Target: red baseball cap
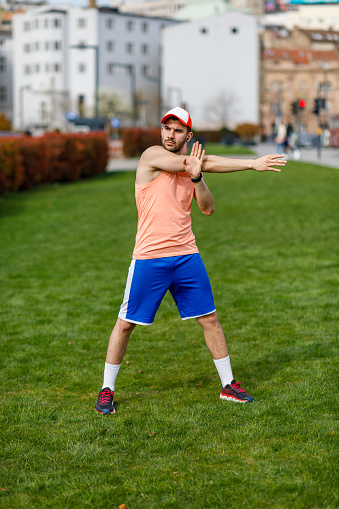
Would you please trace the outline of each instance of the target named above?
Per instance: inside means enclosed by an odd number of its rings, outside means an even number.
[[[175,107],[167,112],[163,118],[161,119],[161,123],[164,124],[167,119],[171,117],[176,117],[182,123],[187,126],[192,130],[192,122],[189,112],[179,107]]]

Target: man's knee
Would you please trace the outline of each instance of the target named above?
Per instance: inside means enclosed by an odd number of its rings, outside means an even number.
[[[220,327],[220,325],[217,314],[218,313],[214,312],[213,313],[199,317],[198,316],[197,320],[202,327],[210,327],[208,328],[215,327]]]
[[[118,318],[117,321],[117,325],[122,333],[125,333],[132,332],[136,325],[136,324]]]

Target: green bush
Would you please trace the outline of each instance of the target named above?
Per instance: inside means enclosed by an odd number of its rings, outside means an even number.
[[[10,138],[0,139],[0,194],[21,189],[29,189],[45,182],[70,182],[81,178],[99,174],[105,172],[108,156],[108,147],[106,138],[104,133],[72,134],[50,133],[38,138],[23,137],[14,139]]]

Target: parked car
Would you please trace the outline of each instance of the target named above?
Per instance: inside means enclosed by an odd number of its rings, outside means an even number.
[[[297,147],[311,148],[317,146],[317,141],[318,137],[316,134],[312,133],[301,133],[298,137],[297,143]]]

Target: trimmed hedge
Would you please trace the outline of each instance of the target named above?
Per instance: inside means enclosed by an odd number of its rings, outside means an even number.
[[[123,152],[126,157],[137,157],[141,155],[146,149],[152,146],[161,144],[160,139],[160,128],[135,128],[133,127],[124,129],[122,134],[123,144]]]
[[[10,191],[32,188],[46,182],[70,182],[82,178],[103,173],[106,169],[108,157],[108,146],[105,133],[71,134],[50,133],[38,138],[23,137],[19,138],[0,138],[0,194]]]

